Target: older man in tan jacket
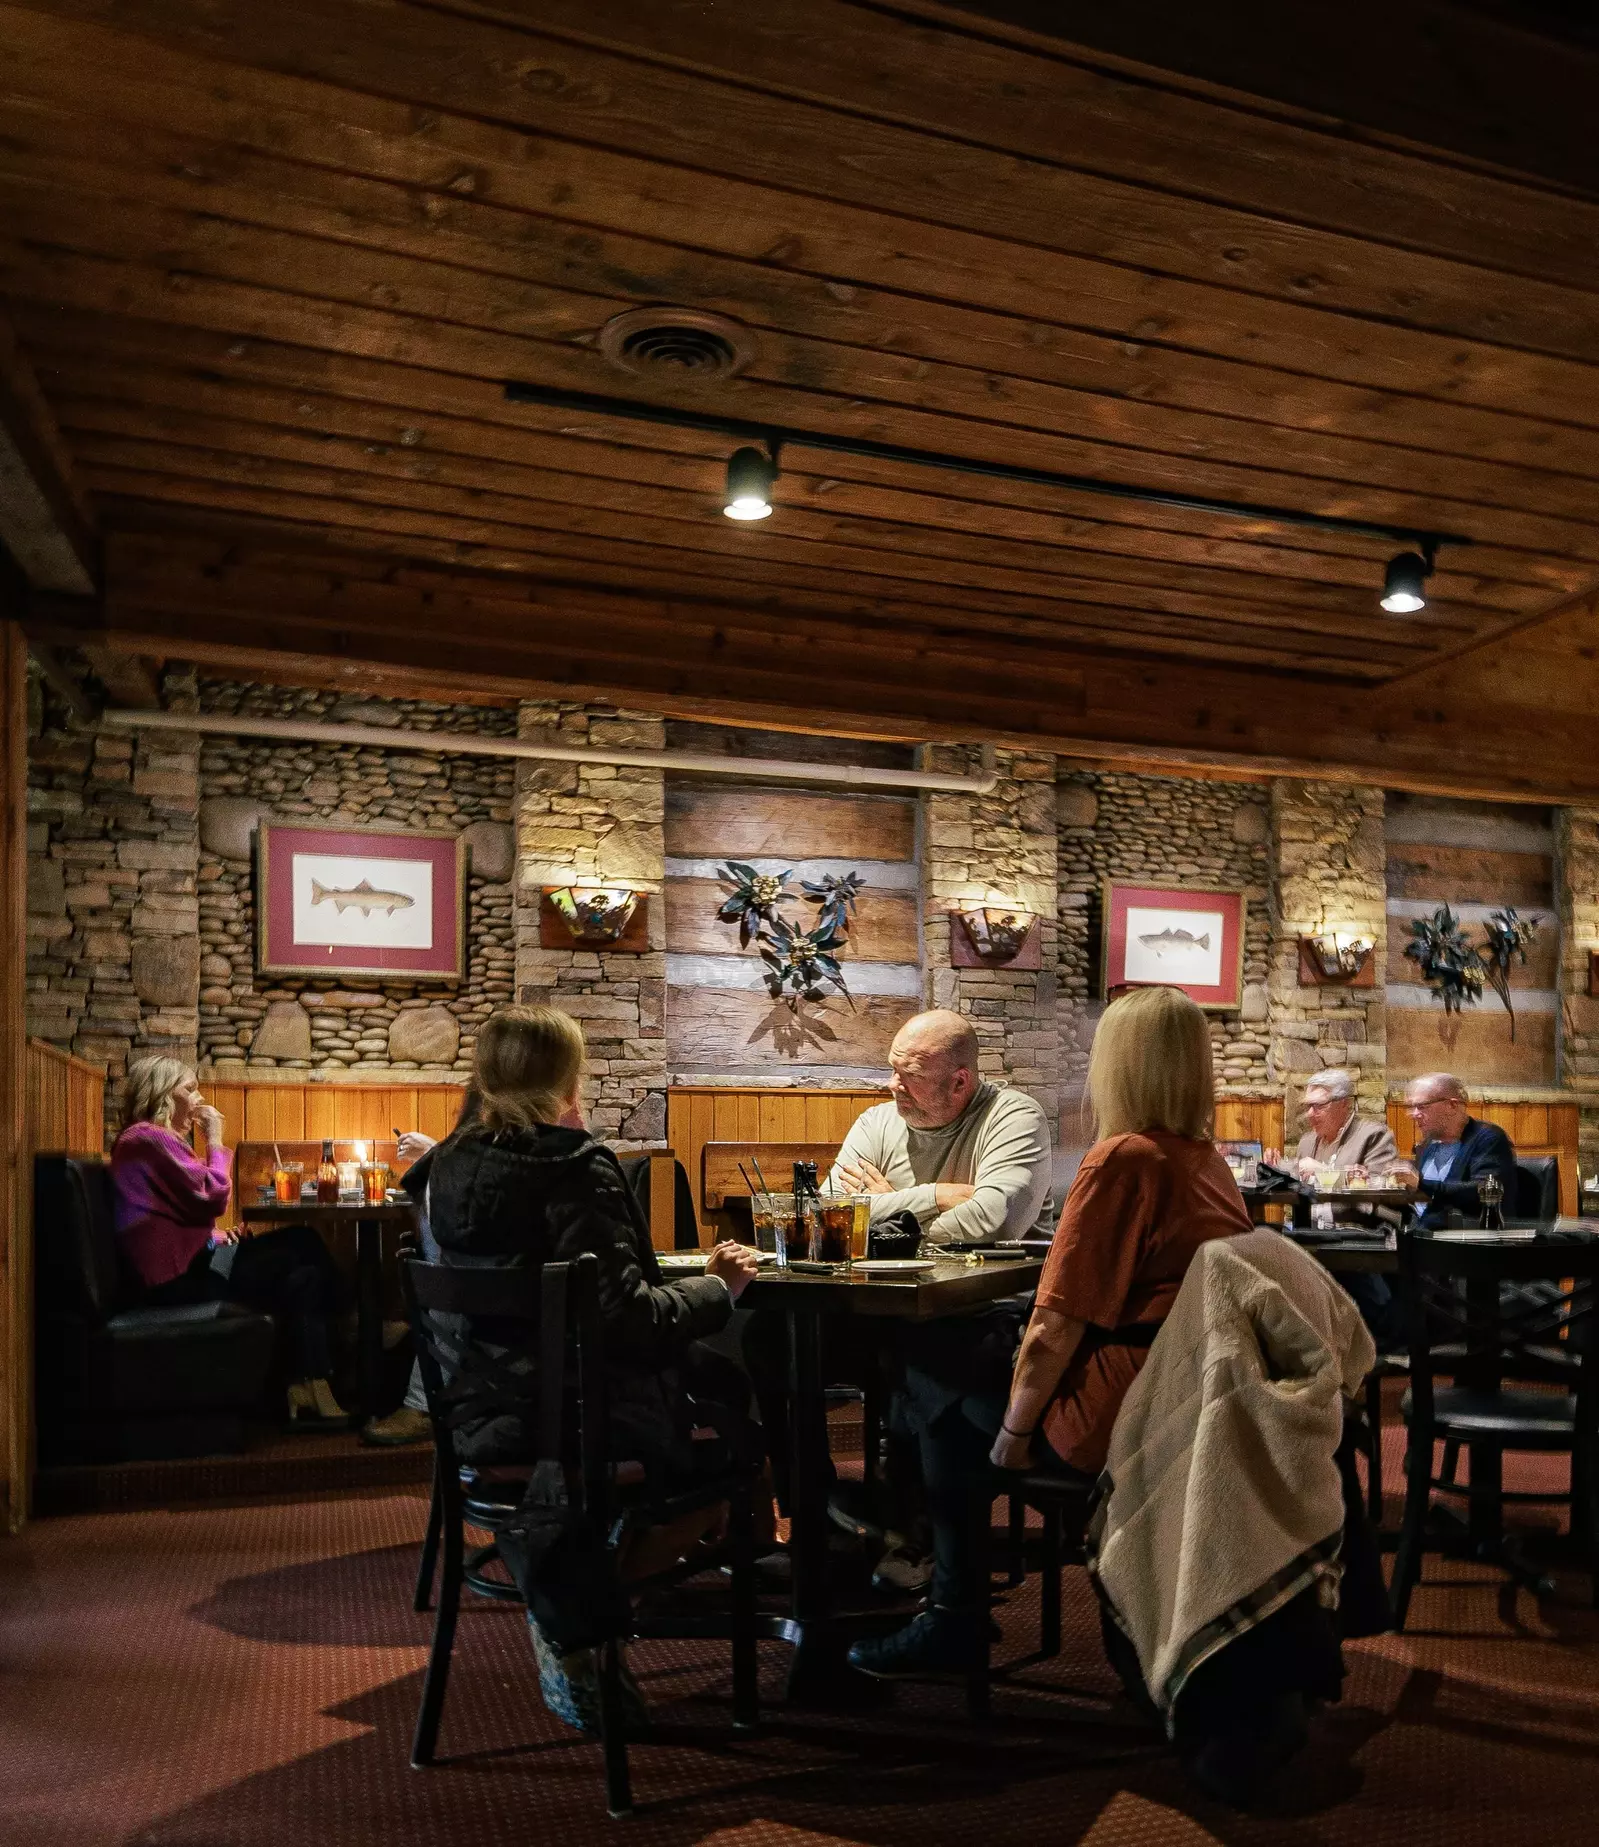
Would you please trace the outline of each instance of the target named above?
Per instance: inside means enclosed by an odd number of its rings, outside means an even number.
[[[1369,1174],[1387,1173],[1399,1160],[1395,1138],[1386,1123],[1357,1115],[1354,1074],[1346,1069],[1331,1069],[1311,1078],[1305,1088],[1303,1109],[1309,1125],[1299,1142],[1296,1157],[1303,1177],[1310,1166],[1329,1165],[1342,1169],[1361,1168]]]

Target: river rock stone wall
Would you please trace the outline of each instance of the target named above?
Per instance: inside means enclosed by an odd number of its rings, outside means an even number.
[[[664,887],[664,773],[654,769],[528,761],[517,765],[516,816],[518,861],[515,918],[516,995],[525,1003],[558,1006],[580,1020],[589,1048],[586,1111],[593,1133],[626,1144],[659,1142],[666,1133],[666,985]],[[542,945],[540,923],[542,892],[575,882],[624,884],[649,894],[648,949],[643,954]],[[529,701],[519,710],[518,735],[551,743],[659,750],[664,747],[664,720],[607,706]]]
[[[1384,796],[1380,789],[1284,780],[1273,784],[1271,803],[1276,921],[1270,981],[1270,1076],[1283,1088],[1288,1122],[1293,1123],[1309,1076],[1333,1066],[1356,1071],[1360,1112],[1382,1118],[1388,1089],[1385,1019],[1386,915]],[[1377,985],[1367,988],[1299,984],[1299,939],[1324,929],[1364,935],[1373,942]]]
[[[199,816],[199,1026],[202,1058],[220,1074],[281,1069],[372,1080],[388,1073],[459,1078],[469,1074],[477,1029],[493,1010],[512,998],[514,977],[510,835],[515,765],[508,759],[211,735],[200,744],[200,779],[207,796]],[[252,830],[261,818],[467,835],[467,978],[461,986],[342,977],[269,980],[256,975]],[[513,735],[513,709],[352,698],[325,691],[207,681],[200,686],[201,709],[257,716],[327,720],[435,732]]]
[[[1083,769],[1062,763],[1055,794],[1058,830],[1057,869],[1060,1078],[1063,1106],[1072,1111],[1080,1105],[1094,1028],[1101,1012],[1102,883],[1105,879],[1242,888],[1246,896],[1242,1004],[1240,1009],[1209,1015],[1218,1088],[1240,1094],[1264,1092],[1270,1085],[1267,982],[1272,960],[1270,788],[1263,784],[1212,782]]]
[[[1555,823],[1557,886],[1561,934],[1559,1075],[1562,1086],[1576,1093],[1579,1101],[1579,1142],[1583,1175],[1599,1172],[1599,998],[1589,993],[1589,957],[1599,949],[1599,808],[1556,810]]]
[[[1053,1131],[1059,1119],[1059,1034],[1057,1020],[1058,929],[1054,910],[1057,850],[1054,758],[1046,755],[999,751],[997,787],[985,796],[928,793],[923,799],[923,907],[928,1002],[969,1015],[979,1039],[983,1075],[1027,1090],[1044,1107]],[[963,928],[952,911],[997,898],[1024,906],[1038,918],[1042,967],[1035,972],[1005,967],[954,967],[950,958],[950,932]],[[924,752],[925,768],[968,775],[980,773],[979,752],[957,747],[937,747]]]
[[[121,1076],[130,1058],[160,1052],[193,1062],[197,1038],[197,746],[191,738],[80,726],[48,689],[39,689],[30,740],[27,1030]],[[197,689],[192,673],[172,672],[162,688],[169,706],[193,708]],[[115,1085],[107,1094],[108,1130],[115,1133]]]

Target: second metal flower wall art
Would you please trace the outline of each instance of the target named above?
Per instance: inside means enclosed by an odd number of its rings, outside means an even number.
[[[1485,982],[1495,990],[1510,1017],[1512,1041],[1515,1035],[1515,1018],[1508,975],[1513,961],[1526,962],[1526,950],[1538,927],[1534,921],[1522,919],[1512,906],[1491,912],[1483,927],[1485,940],[1480,947],[1472,944],[1448,904],[1443,904],[1431,918],[1411,922],[1412,941],[1403,949],[1404,957],[1417,963],[1424,981],[1442,998],[1446,1015],[1460,1012],[1463,1006],[1480,1002]]]
[[[716,869],[728,892],[717,913],[719,921],[738,924],[740,947],[754,944],[764,964],[762,974],[769,995],[795,1011],[801,1001],[821,1002],[831,987],[854,1008],[837,955],[848,939],[849,924],[865,880],[855,872],[802,881],[797,895],[789,885],[793,868],[778,873],[762,873],[746,863],[731,860]],[[779,906],[798,897],[818,907],[815,919],[804,929],[782,913]]]

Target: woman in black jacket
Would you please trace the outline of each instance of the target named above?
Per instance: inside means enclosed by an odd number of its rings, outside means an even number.
[[[755,1254],[737,1243],[716,1246],[701,1276],[664,1284],[643,1217],[615,1156],[584,1127],[580,1098],[585,1048],[577,1021],[553,1008],[510,1008],[495,1014],[479,1031],[473,1083],[481,1099],[481,1117],[432,1150],[428,1186],[429,1218],[442,1263],[475,1267],[525,1267],[592,1254],[598,1259],[611,1451],[615,1460],[639,1462],[654,1482],[686,1477],[695,1467],[691,1429],[712,1419],[697,1398],[747,1398],[741,1383],[729,1385],[726,1363],[695,1348],[700,1337],[720,1331],[756,1270]],[[530,1618],[545,1700],[559,1716],[588,1730],[597,1720],[597,1686],[590,1650],[558,1655]],[[476,1461],[528,1460],[533,1457],[535,1385],[530,1374],[527,1398],[484,1426],[462,1432],[462,1449]],[[477,1336],[494,1346],[494,1329],[482,1328]]]

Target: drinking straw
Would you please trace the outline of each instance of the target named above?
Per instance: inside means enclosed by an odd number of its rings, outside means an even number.
[[[277,1143],[274,1140],[273,1148],[275,1164],[277,1168],[281,1169],[284,1165]]]
[[[761,1182],[761,1190],[770,1194],[771,1190],[765,1180],[757,1158],[752,1151],[751,1159],[756,1174]]]
[[[753,1198],[757,1191],[765,1192],[765,1188],[757,1189],[751,1180],[749,1174],[745,1169],[741,1161],[736,1164]]]

